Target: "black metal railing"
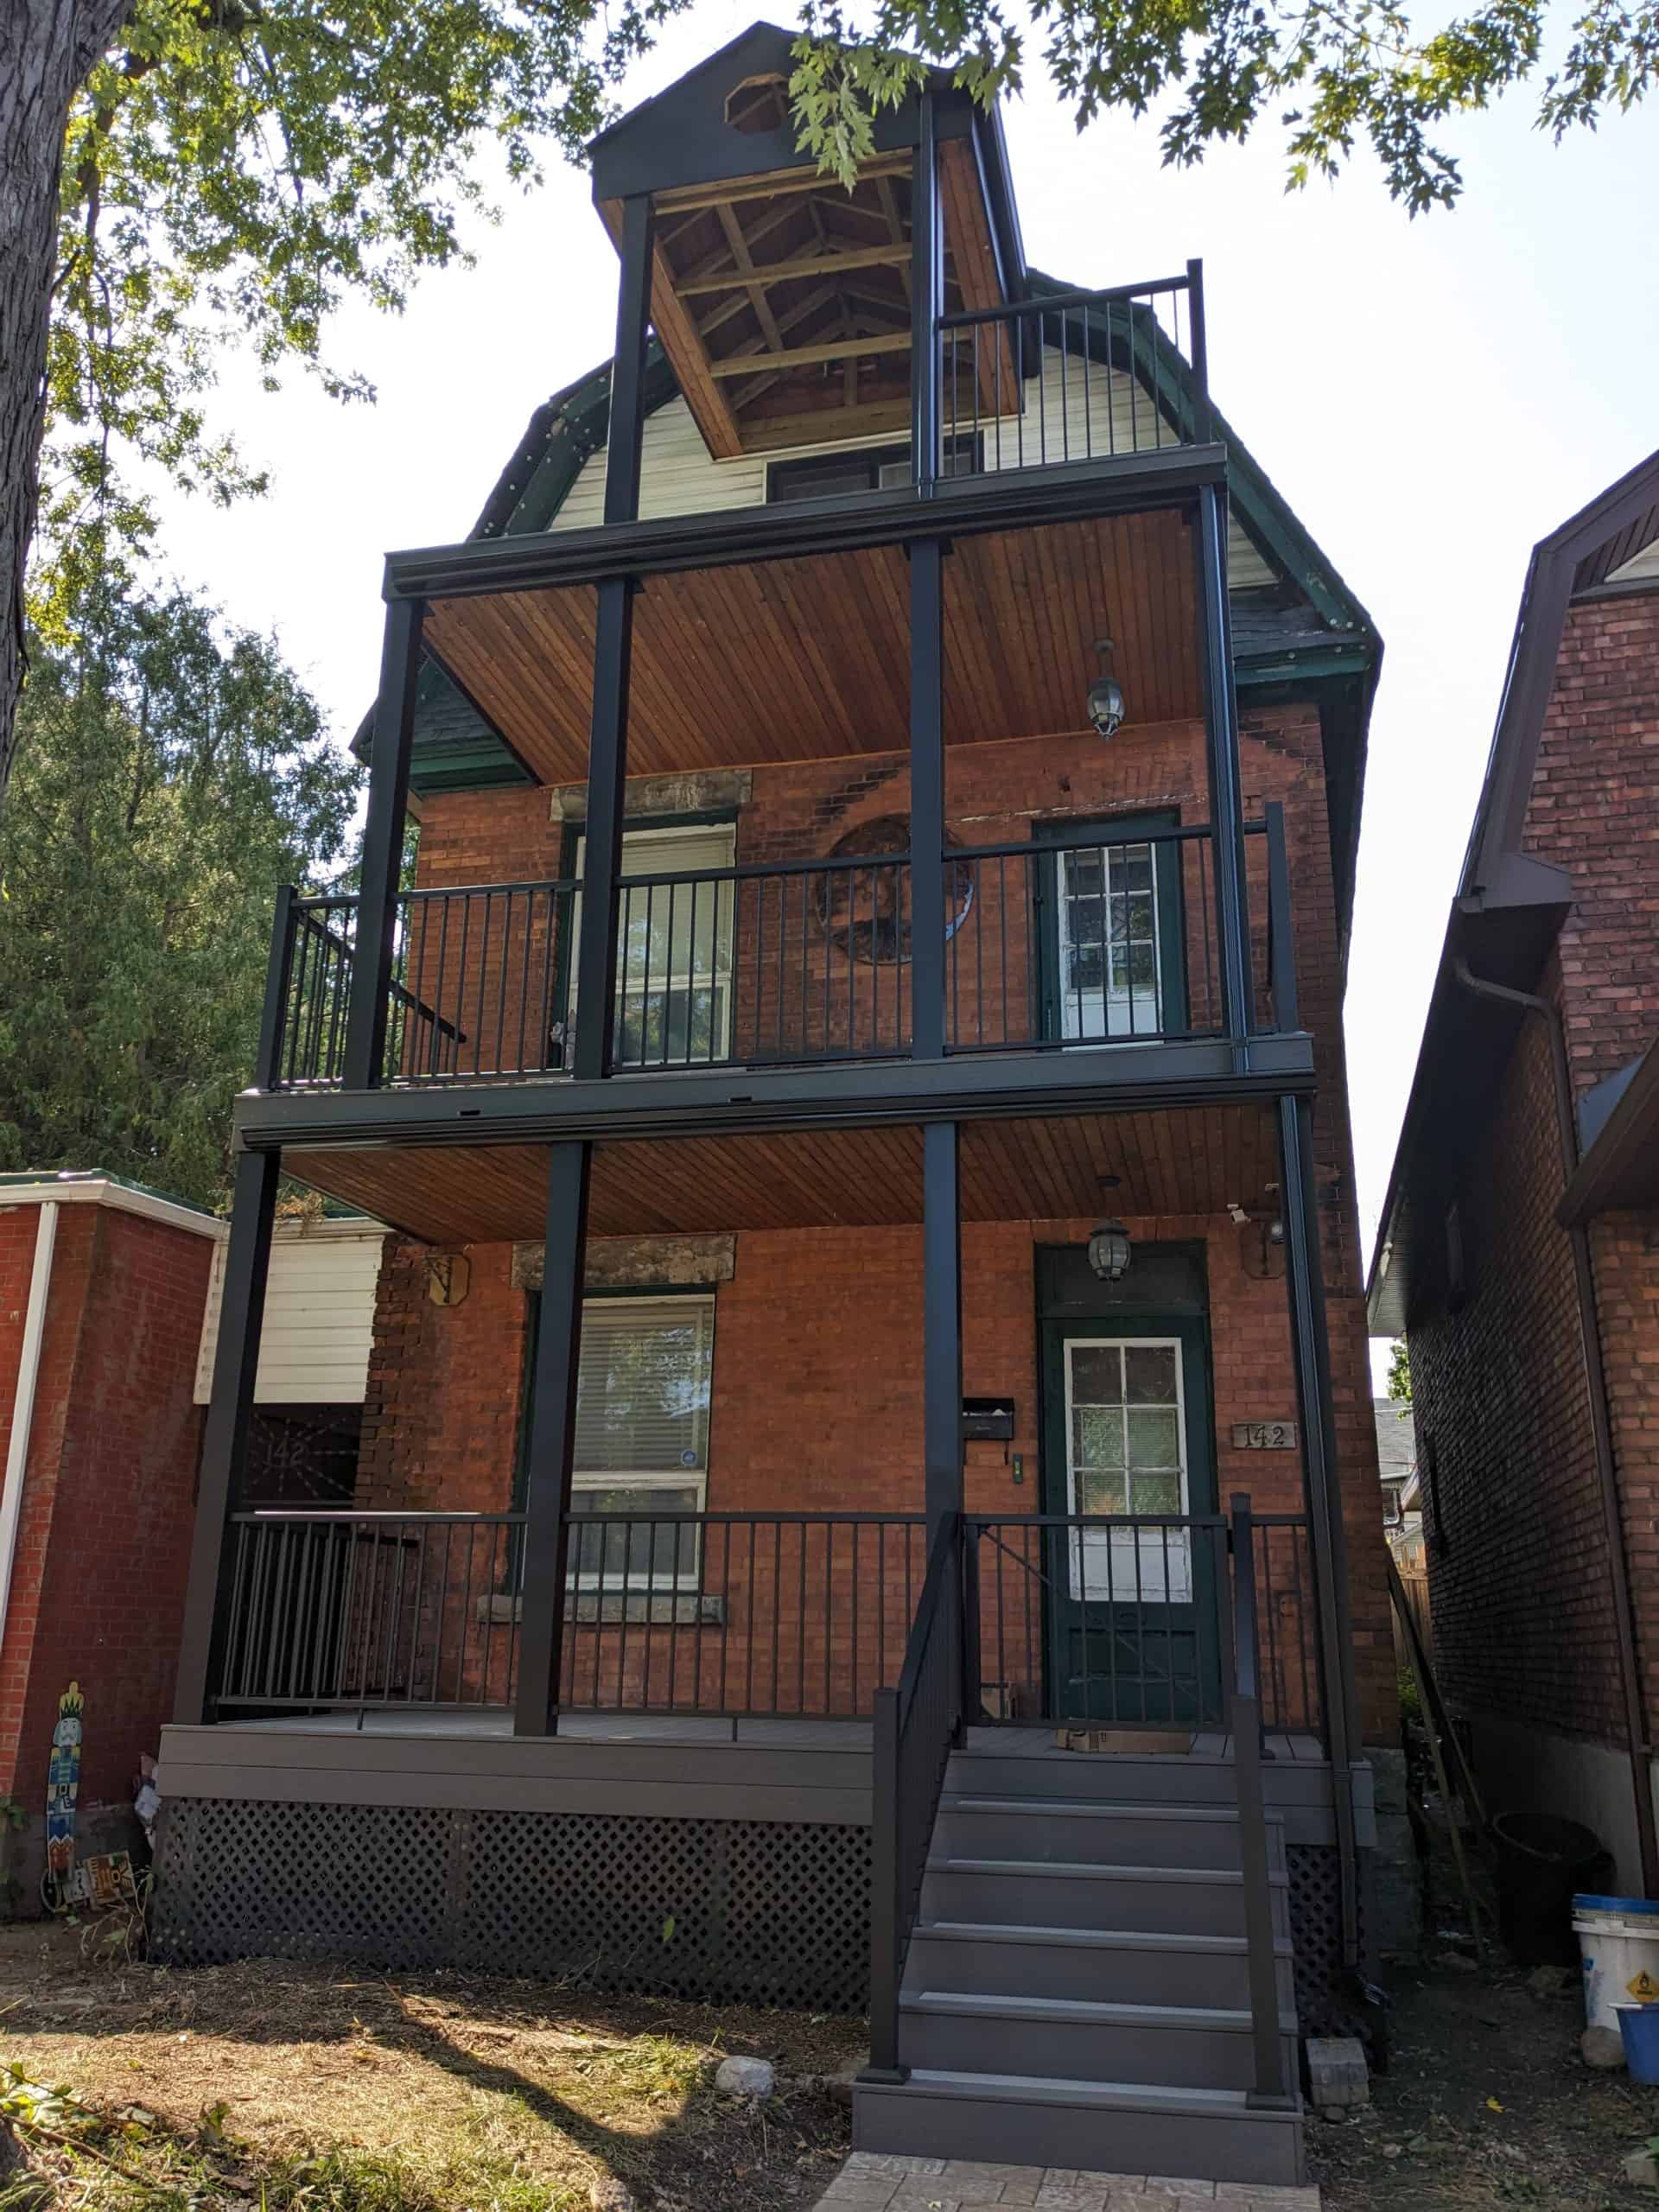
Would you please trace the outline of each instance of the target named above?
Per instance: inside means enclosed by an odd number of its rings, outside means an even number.
[[[1229,1721],[1222,1606],[1226,1587],[1227,1521],[1212,1515],[1035,1515],[967,1518],[965,1561],[971,1716],[980,1724],[1224,1730]],[[1273,1729],[1311,1732],[1319,1726],[1315,1617],[1306,1523],[1300,1516],[1263,1516],[1255,1522],[1263,1712]]]
[[[954,1051],[988,1051],[1210,1036],[1224,1032],[1216,914],[1213,836],[1207,825],[1189,825],[1122,836],[1077,834],[957,850],[947,855],[958,884],[946,952],[947,1044]]]
[[[898,2073],[898,1998],[906,1948],[918,1911],[925,1871],[950,1750],[960,1739],[963,1723],[963,1523],[959,1515],[943,1518],[930,1547],[925,1579],[899,1680],[876,1697],[873,1726],[871,2075],[892,2078]]]
[[[525,1077],[556,1071],[564,1064],[563,963],[570,957],[570,924],[578,887],[574,881],[554,880],[405,892],[397,899],[392,988],[383,1081],[408,1083]]]
[[[908,858],[899,854],[734,866],[713,871],[627,876],[619,886],[614,1065],[619,1071],[880,1058],[906,1052],[910,1038]]]
[[[950,314],[939,319],[940,475],[950,478],[1008,469],[1118,458],[1205,441],[1211,436],[1201,265],[1195,262],[1180,276],[1141,284],[1044,295],[1020,304]]]
[[[1255,2073],[1255,2101],[1268,2105],[1291,2102],[1285,2059],[1262,1768],[1264,1721],[1258,1609],[1259,1582],[1251,1503],[1248,1495],[1238,1493],[1231,1500],[1230,1550],[1231,1577],[1225,1611],[1231,1628],[1229,1712],[1237,1797]]]
[[[559,1699],[562,1712],[690,1714],[735,1721],[747,1718],[849,1719],[868,1718],[880,1691],[898,1680],[923,1579],[925,1529],[920,1516],[849,1513],[610,1513],[578,1510],[569,1517],[569,1571]]]
[[[521,1556],[523,1515],[318,1511],[245,1511],[232,1516],[217,1706],[226,1711],[355,1708],[361,1718],[372,1710],[486,1707],[511,1704],[516,1681],[518,1629],[512,1592]]]

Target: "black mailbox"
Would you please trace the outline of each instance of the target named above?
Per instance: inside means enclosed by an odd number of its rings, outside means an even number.
[[[1011,1441],[1014,1433],[1015,1402],[1007,1397],[964,1397],[963,1403],[963,1433],[964,1440],[991,1440]]]

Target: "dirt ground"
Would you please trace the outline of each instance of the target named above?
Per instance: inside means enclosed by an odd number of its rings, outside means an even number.
[[[836,2019],[604,1998],[567,1988],[448,1974],[388,1974],[260,1961],[193,1973],[89,1958],[75,1929],[0,1927],[0,2067],[72,2095],[63,2111],[15,2088],[7,2103],[37,2122],[20,2131],[32,2173],[49,2184],[48,2202],[79,2207],[302,2207],[315,2212],[583,2212],[612,2176],[654,2212],[778,2212],[813,2204],[848,2149],[850,2118],[842,2096],[801,2080],[833,2075],[861,2056],[861,2025]],[[712,2078],[721,2058],[734,2052],[769,2057],[779,2070],[779,2093],[760,2107],[716,2094]],[[102,2151],[102,2160],[53,2142],[41,2126]]]
[[[1480,1974],[1444,1960],[1425,1969],[1392,1972],[1389,2070],[1372,2080],[1372,2108],[1348,2122],[1309,2121],[1309,2154],[1329,2212],[1481,2212],[1486,2208],[1548,2207],[1550,2212],[1611,2212],[1659,2205],[1659,2193],[1624,2183],[1623,2158],[1659,2132],[1659,2090],[1634,2085],[1624,2072],[1592,2073],[1577,2055],[1583,2004],[1575,1975],[1559,1994],[1535,1995],[1526,1975],[1506,1967]]]

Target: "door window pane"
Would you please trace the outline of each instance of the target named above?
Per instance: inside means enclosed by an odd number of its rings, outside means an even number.
[[[1160,918],[1155,888],[1154,848],[1145,842],[1108,843],[1058,852],[1055,856],[1056,960],[1060,1034],[1080,1042],[1161,1033],[1164,1019],[1160,979]]]

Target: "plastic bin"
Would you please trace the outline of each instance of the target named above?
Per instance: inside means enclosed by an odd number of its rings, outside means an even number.
[[[1573,1894],[1604,1890],[1612,1875],[1612,1859],[1592,1831],[1556,1815],[1516,1811],[1498,1815],[1492,1823],[1498,1887],[1500,1933],[1518,1963],[1525,1967],[1549,1964],[1576,1967],[1580,1963],[1580,1947],[1571,1922]]]
[[[1573,1898],[1573,1927],[1579,1940],[1583,1969],[1586,2027],[1620,2031],[1617,2009],[1622,2003],[1659,2004],[1659,1903],[1599,1894],[1578,1893]]]
[[[1628,2072],[1634,2081],[1646,2084],[1659,2084],[1659,2003],[1621,2002],[1614,2007],[1624,2045]]]

